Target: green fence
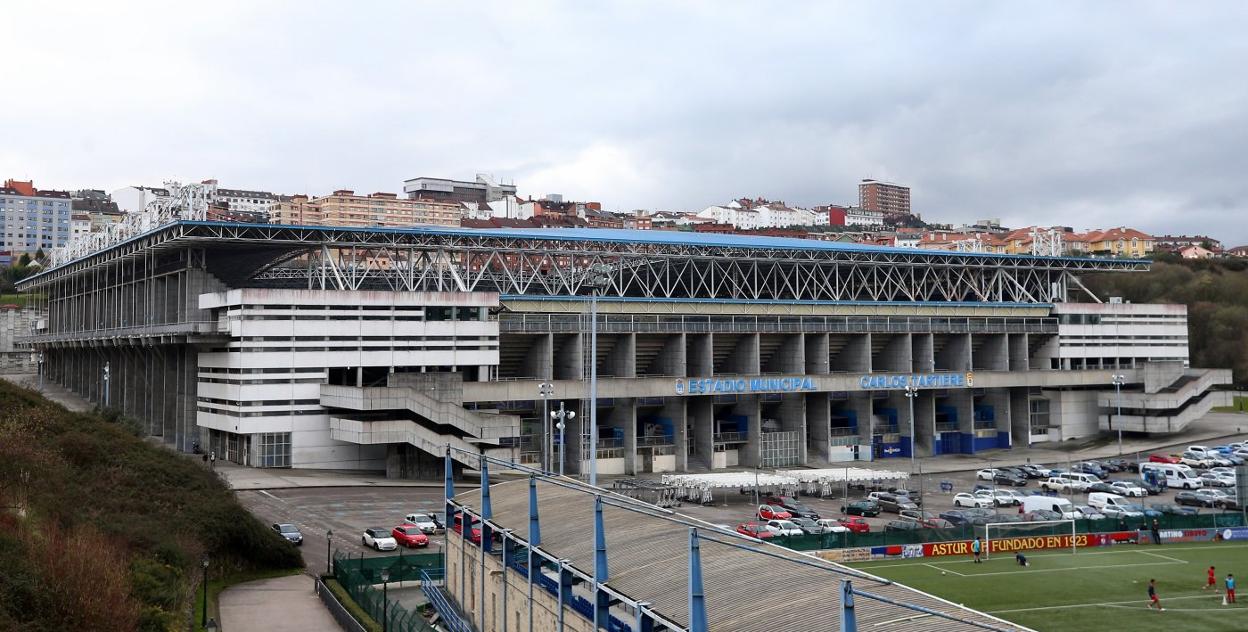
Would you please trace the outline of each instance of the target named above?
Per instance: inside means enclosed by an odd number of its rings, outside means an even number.
[[[870,533],[855,533],[812,535],[773,538],[771,542],[796,550],[805,551],[824,549],[848,548],[963,540],[985,536],[983,526],[963,525],[950,529],[881,530]],[[1245,526],[1242,513],[1207,513],[1190,516],[1164,515],[1156,518],[1161,529],[1194,529]],[[1152,518],[1132,519],[1076,520],[1077,533],[1107,532],[1144,529],[1151,528]],[[1058,535],[1070,533],[1069,526],[1061,523],[1040,525],[1025,525],[1015,530],[1003,525],[998,532],[994,527],[994,538],[1029,535]]]
[[[440,554],[400,554],[396,556],[366,558],[362,556],[356,557],[335,550],[334,554],[333,576],[360,607],[378,622],[387,619],[385,629],[394,632],[435,632],[420,613],[408,610],[391,598],[386,606],[382,589],[374,587],[383,583],[381,577],[383,570],[388,571],[388,583],[420,581],[422,570],[442,569],[442,558]]]

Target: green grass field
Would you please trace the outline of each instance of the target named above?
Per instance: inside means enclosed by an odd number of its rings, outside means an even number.
[[[1216,543],[1193,543],[1156,546],[1140,545],[1082,549],[1078,553],[1045,551],[1027,552],[1029,567],[1019,567],[1010,552],[975,565],[968,557],[941,557],[854,563],[854,567],[1037,630],[1066,632],[1075,630],[1188,632],[1248,630],[1248,601],[1241,587],[1239,605],[1222,606],[1222,581],[1229,571],[1240,581],[1248,580],[1248,544]],[[1146,587],[1150,577],[1157,580],[1158,594],[1165,612],[1159,613],[1147,607]],[[1203,590],[1209,565],[1216,565],[1219,591]]]

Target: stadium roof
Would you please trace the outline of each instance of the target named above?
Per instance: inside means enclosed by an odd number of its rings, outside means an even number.
[[[653,611],[674,622],[688,626],[688,533],[685,525],[696,525],[703,536],[750,546],[782,558],[815,562],[830,568],[823,570],[704,539],[700,547],[709,629],[718,632],[752,631],[795,632],[835,629],[840,618],[840,580],[851,579],[855,589],[897,601],[935,610],[961,619],[1003,630],[1027,629],[957,605],[912,588],[784,548],[716,530],[711,524],[680,514],[641,513],[604,503],[603,514],[609,573],[607,585],[630,598],[649,602]],[[587,487],[574,488],[553,484],[538,476],[538,500],[541,519],[541,549],[551,555],[570,560],[570,566],[587,575],[594,573],[594,491],[612,498],[612,493]],[[859,629],[876,631],[939,632],[984,629],[967,623],[924,614],[911,609],[859,596],[854,600]],[[527,479],[491,484],[493,522],[525,540],[529,539]],[[454,500],[465,507],[479,507],[479,491],[459,493]]]

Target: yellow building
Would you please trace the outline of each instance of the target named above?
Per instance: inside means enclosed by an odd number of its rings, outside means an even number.
[[[305,196],[295,196],[288,200],[280,201],[270,209],[271,222],[276,224],[358,227],[407,227],[419,225],[432,225],[458,227],[462,216],[460,204],[427,200],[400,199],[393,193],[375,193],[365,196],[356,194],[350,190],[338,190],[329,195],[309,199]]]
[[[1131,228],[1119,227],[1105,230],[1091,231],[1081,236],[1086,244],[1086,254],[1097,256],[1110,256],[1130,258],[1143,258],[1149,256],[1154,251],[1155,240],[1152,236]]]

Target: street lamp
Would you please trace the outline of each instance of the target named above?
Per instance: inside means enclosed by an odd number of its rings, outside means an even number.
[[[37,356],[37,360],[39,376],[39,388],[41,392],[44,387],[44,354],[40,351]]]
[[[380,577],[383,583],[383,615],[382,628],[383,632],[387,632],[388,628],[388,581],[390,577],[389,569],[384,568],[380,570]]]
[[[574,411],[565,410],[564,404],[561,400],[558,411],[550,411],[549,416],[551,419],[556,421],[555,427],[559,432],[559,459],[558,471],[561,477],[564,473],[564,462],[566,439],[564,432],[566,426],[565,421],[569,421],[577,417]]]
[[[103,377],[103,385],[104,391],[103,396],[104,404],[104,408],[108,410],[110,403],[109,391],[110,369],[110,363],[106,361],[104,365],[102,373]]]
[[[208,609],[207,600],[208,578],[209,559],[206,554],[201,561],[203,577],[202,602],[202,606],[201,627],[207,627]]]
[[[333,565],[331,549],[332,549],[332,538],[333,534],[332,529],[328,529],[326,533],[327,541],[327,576],[333,576]]]
[[[1116,392],[1116,402],[1117,410],[1114,421],[1118,423],[1118,444],[1119,456],[1123,455],[1121,416],[1121,388],[1126,382],[1126,376],[1122,374],[1113,374],[1110,379],[1115,386]]]
[[[591,339],[590,360],[591,366],[589,402],[590,426],[590,486],[597,486],[597,457],[598,437],[596,403],[597,391],[597,305],[599,293],[610,285],[611,266],[604,264],[595,264],[589,267],[586,283],[591,288]]]
[[[553,437],[550,426],[551,419],[548,410],[548,399],[553,393],[554,385],[549,382],[542,381],[539,385],[539,394],[543,400],[542,417],[543,421],[541,457],[543,471],[549,472],[554,468],[551,462],[553,453]]]
[[[909,406],[910,438],[911,470],[912,476],[915,471],[915,436],[916,432],[915,427],[914,401],[920,391],[915,385],[909,384],[905,388],[905,396],[907,397]],[[933,447],[935,438],[933,435]]]

